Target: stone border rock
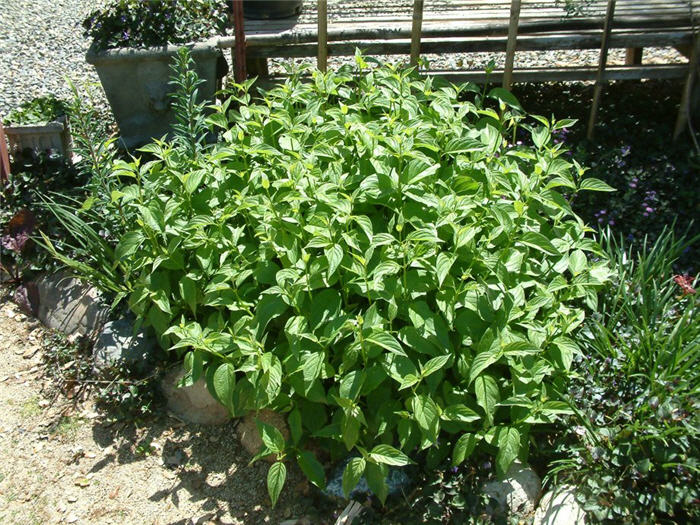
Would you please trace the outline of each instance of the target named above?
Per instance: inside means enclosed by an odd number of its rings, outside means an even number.
[[[37,316],[43,324],[49,328],[59,330],[68,335],[79,334],[94,338],[108,319],[110,308],[102,301],[100,292],[95,288],[84,283],[66,272],[59,272],[52,274],[40,276],[36,281],[38,296],[38,308]]]
[[[168,408],[178,418],[190,423],[198,424],[217,425],[226,423],[232,419],[227,409],[211,396],[207,388],[204,378],[200,378],[197,382],[190,386],[184,387],[177,386],[185,373],[180,365],[172,368],[166,373],[161,382],[161,389],[167,401]]]

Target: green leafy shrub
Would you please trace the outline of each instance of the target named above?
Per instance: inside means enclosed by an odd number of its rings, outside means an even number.
[[[123,47],[141,48],[193,42],[218,34],[224,34],[228,21],[226,2],[221,0],[114,0],[104,8],[91,12],[83,22],[84,36],[91,38],[100,50]]]
[[[52,95],[35,98],[22,104],[17,108],[10,112],[5,120],[5,125],[26,125],[45,124],[67,114],[68,104]]]
[[[698,477],[700,442],[700,401],[698,397],[700,333],[698,294],[688,293],[674,281],[672,265],[689,243],[698,241],[678,239],[667,229],[652,243],[643,242],[639,249],[616,239],[608,232],[603,244],[617,268],[612,285],[601,297],[600,313],[588,322],[582,340],[583,355],[576,360],[575,369],[578,373],[570,388],[572,398],[579,410],[578,426],[574,423],[560,440],[559,453],[565,458],[556,462],[551,474],[561,483],[575,483],[590,520],[603,523],[694,523],[700,519]]]
[[[287,415],[292,438],[287,443],[276,428],[260,424],[264,448],[257,457],[275,454],[279,460],[269,468],[268,487],[274,504],[286,478],[285,458],[294,457],[312,482],[324,485],[323,467],[309,450],[312,439],[337,457],[355,452],[342,481],[348,493],[363,474],[376,495],[384,502],[386,468],[412,463],[424,449],[434,463],[450,455],[457,466],[475,450],[494,455],[497,471],[503,474],[517,456],[525,458],[533,425],[548,423],[571,410],[558,393],[565,390],[573,356],[579,351],[573,335],[584,319],[584,305],[596,306],[596,291],[609,274],[599,248],[558,190],[610,190],[599,180],[582,178],[583,168],[564,159],[562,147],[551,143],[552,132],[573,123],[527,116],[510,92],[497,88],[483,94],[473,85],[454,86],[389,66],[370,68],[360,55],[356,67],[325,74],[314,71],[308,83],[295,71],[287,82],[253,101],[249,82],[238,86],[206,121],[220,133],[221,141],[208,145],[198,138],[205,130],[201,106],[180,103],[178,136],[172,143],[156,141],[142,149],[152,160],[115,163],[120,178],[134,180],[114,197],[135,219],[116,247],[115,260],[125,268],[130,308],[154,327],[163,345],[185,362],[185,385],[205,376],[211,391],[235,416],[269,407]],[[512,147],[507,143],[520,127],[531,133],[535,147]],[[197,86],[180,71],[177,100],[187,102]],[[185,50],[179,57],[180,68],[187,63]]]

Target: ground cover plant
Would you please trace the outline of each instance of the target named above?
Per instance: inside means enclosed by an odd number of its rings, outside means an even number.
[[[565,158],[563,149],[552,142],[552,133],[573,123],[526,115],[513,95],[499,88],[485,92],[473,85],[453,86],[391,66],[372,67],[358,54],[356,67],[325,74],[314,71],[308,83],[295,71],[284,84],[253,101],[250,82],[235,86],[226,101],[207,114],[195,101],[197,80],[185,50],[178,57],[175,102],[179,119],[174,141],[153,141],[132,162],[114,161],[112,172],[127,184],[111,193],[108,204],[133,217],[115,249],[109,271],[123,273],[117,298],[126,298],[131,310],[154,327],[162,345],[185,363],[185,385],[204,377],[212,393],[236,416],[269,407],[286,415],[292,435],[287,443],[276,428],[260,423],[264,447],[258,456],[276,455],[267,477],[273,504],[284,485],[287,459],[295,458],[312,483],[324,485],[324,470],[311,450],[326,449],[335,458],[353,454],[342,480],[348,493],[363,474],[381,502],[388,496],[385,480],[388,466],[403,466],[428,456],[434,465],[447,456],[457,466],[473,453],[491,455],[498,473],[504,473],[517,457],[525,459],[533,429],[571,411],[562,398],[577,345],[573,337],[609,273],[603,254],[560,191],[611,190],[600,180],[584,177],[584,169]],[[511,145],[520,128],[532,136],[533,147]],[[218,143],[206,143],[208,126],[220,133]]]
[[[5,120],[5,125],[23,125],[44,124],[52,121],[62,116],[66,115],[68,108],[68,103],[51,95],[49,96],[38,97],[26,102],[8,114]]]
[[[54,191],[60,191],[67,195],[81,182],[77,172],[65,166],[58,160],[41,157],[29,163],[19,162],[13,164],[13,174],[8,184],[0,189],[0,271],[4,273],[2,281],[8,278],[15,283],[30,279],[40,271],[56,265],[47,252],[35,249],[33,239],[39,229],[49,232],[55,239],[60,237],[60,225],[51,214],[40,208],[41,196]]]
[[[139,0],[114,0],[104,8],[96,10],[90,13],[83,22],[84,36],[91,38],[99,50],[124,47],[133,48],[141,48],[193,42],[224,33],[228,22],[227,2],[219,0],[150,0],[146,2]]]
[[[602,295],[599,312],[588,321],[581,341],[583,352],[574,367],[577,372],[570,388],[571,397],[578,408],[578,425],[572,425],[558,440],[559,457],[551,473],[559,483],[575,483],[587,513],[598,523],[691,523],[700,520],[698,476],[700,441],[698,353],[700,345],[699,301],[693,286],[696,278],[688,275],[675,275],[672,266],[688,245],[698,239],[676,239],[671,231],[665,230],[655,242],[645,241],[638,246],[617,239],[608,231],[602,243],[615,264],[616,272],[612,286]]]

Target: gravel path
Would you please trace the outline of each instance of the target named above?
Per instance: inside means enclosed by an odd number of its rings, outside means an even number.
[[[0,0],[0,116],[4,116],[18,105],[35,97],[50,94],[67,98],[71,94],[64,77],[70,77],[78,86],[99,81],[94,69],[85,63],[84,56],[90,43],[82,35],[81,22],[88,13],[106,3],[106,0]],[[101,87],[98,91],[98,105],[107,105]]]
[[[16,306],[5,299],[0,288],[0,336],[2,355],[0,364],[0,523],[11,525],[60,524],[93,525],[195,525],[277,525],[284,521],[302,524],[328,524],[333,520],[318,516],[312,507],[314,494],[296,466],[289,464],[289,479],[276,508],[270,509],[265,482],[268,465],[262,461],[248,466],[250,457],[239,445],[235,421],[219,426],[190,425],[168,416],[164,411],[140,421],[113,422],[97,415],[90,400],[76,405],[62,396],[55,399],[49,395],[52,389],[42,356],[45,330],[39,322],[22,314]]]
[[[83,60],[89,43],[82,35],[81,20],[92,10],[106,4],[109,0],[0,0],[0,94],[0,118],[21,103],[41,95],[54,94],[60,97],[68,97],[71,93],[64,79],[67,75],[79,86],[87,82],[99,84],[95,70]],[[580,51],[523,52],[516,55],[516,67],[579,65],[596,65],[598,52],[594,50]],[[494,59],[498,68],[504,62],[504,53],[474,53],[439,56],[429,56],[432,68],[437,70],[461,68],[483,70],[490,59]],[[653,48],[645,50],[644,63],[682,62],[686,60],[673,48]],[[610,64],[624,63],[624,50],[612,50],[610,54]],[[106,108],[107,104],[102,91],[99,86],[95,91],[97,106]],[[271,60],[271,72],[279,72],[282,60]],[[331,58],[331,67],[344,62],[350,58]]]

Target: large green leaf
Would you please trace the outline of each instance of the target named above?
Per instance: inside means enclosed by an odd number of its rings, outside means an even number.
[[[350,459],[344,470],[342,478],[342,486],[345,496],[348,497],[360,480],[365,471],[366,463],[365,459],[361,457],[355,457]]]
[[[474,358],[471,365],[469,375],[469,382],[471,383],[475,381],[483,371],[500,359],[503,354],[503,350],[497,343],[492,345],[487,349],[478,353]]]
[[[233,393],[235,385],[235,368],[233,364],[229,363],[224,363],[217,367],[213,377],[213,384],[214,390],[219,401],[233,414]]]
[[[373,463],[366,463],[365,476],[370,490],[375,494],[382,504],[384,504],[388,495],[388,486],[386,482],[386,477],[387,473],[385,465],[380,465]]]
[[[492,425],[494,421],[494,416],[497,404],[500,402],[500,390],[496,381],[493,377],[487,374],[482,374],[475,379],[474,384],[475,391],[478,405],[482,407],[484,410],[488,423]]]
[[[425,395],[419,395],[412,398],[413,417],[424,435],[434,443],[437,439],[440,422],[440,410],[436,403],[429,397]]]
[[[366,341],[377,345],[393,353],[404,356],[406,355],[399,342],[387,331],[383,331],[374,333],[366,337]]]
[[[427,361],[421,368],[421,376],[425,378],[433,373],[438,371],[444,368],[451,359],[451,355],[444,355],[435,357]]]
[[[581,180],[579,187],[580,190],[592,191],[605,192],[613,192],[618,190],[610,186],[601,180],[596,178],[589,177]]]
[[[256,418],[255,422],[263,444],[271,453],[279,453],[283,451],[285,447],[285,441],[283,436],[279,430],[275,427]]]
[[[554,246],[547,237],[540,233],[531,231],[525,233],[518,239],[520,243],[538,250],[549,255],[560,255],[559,251]]]
[[[320,462],[318,461],[313,453],[309,451],[301,451],[297,456],[297,461],[301,469],[310,481],[316,486],[324,490],[325,487],[325,474],[324,469]]]
[[[340,265],[344,254],[343,249],[340,245],[336,243],[325,249],[324,252],[328,261],[329,267],[328,274],[329,278],[332,276]]]
[[[287,473],[284,463],[280,462],[274,462],[271,466],[268,472],[267,481],[268,492],[273,506],[273,508],[276,504],[285,482]]]
[[[371,459],[378,463],[397,466],[405,466],[413,463],[413,461],[401,451],[389,445],[383,445],[378,445],[373,448],[369,455]]]
[[[501,475],[505,475],[513,462],[518,456],[520,449],[520,433],[515,427],[501,427],[498,433],[498,452],[496,460],[497,469]]]
[[[442,285],[452,266],[454,264],[455,258],[443,252],[437,255],[436,264],[436,273],[438,281],[439,286],[443,286]]]
[[[455,443],[452,456],[452,465],[457,466],[459,465],[472,454],[477,444],[477,439],[475,435],[470,433],[466,433],[461,435]]]

